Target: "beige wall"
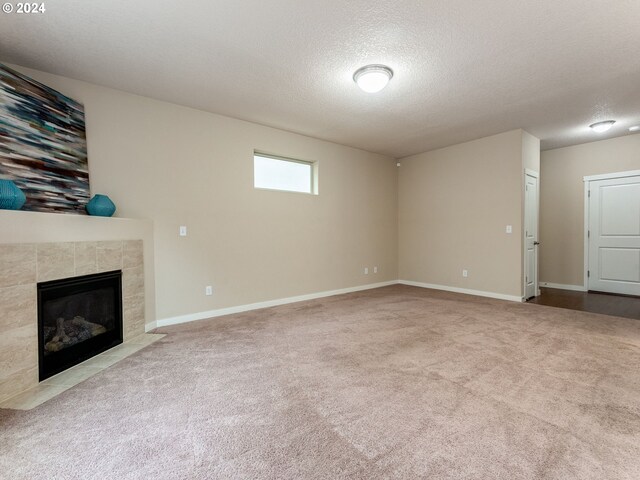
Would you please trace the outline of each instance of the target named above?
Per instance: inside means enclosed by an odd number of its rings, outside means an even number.
[[[540,263],[540,281],[559,284],[583,286],[584,282],[584,190],[583,176],[587,176],[640,169],[640,134],[621,137],[542,152],[541,160]]]
[[[392,280],[397,278],[397,186],[395,161],[390,158],[270,128],[23,68],[15,68],[85,104],[91,185],[93,193],[106,193],[117,203],[117,216],[153,219],[154,228],[156,285],[156,311],[158,319],[273,299]],[[319,162],[319,196],[258,190],[253,188],[253,149]],[[363,275],[364,266],[378,266],[378,274]],[[189,234],[185,239],[178,236],[179,225],[187,225]],[[213,285],[214,296],[204,296],[205,285]]]
[[[501,134],[402,159],[399,171],[399,277],[403,280],[474,290],[518,297],[522,296],[522,240],[523,130],[515,130]],[[513,234],[505,234],[506,225],[513,225]],[[469,278],[462,278],[462,269],[469,269]]]

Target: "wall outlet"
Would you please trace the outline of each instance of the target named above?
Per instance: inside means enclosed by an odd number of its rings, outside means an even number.
[[[183,237],[186,237],[187,235],[187,226],[180,226],[179,229],[179,235]]]
[[[467,276],[468,278],[468,271],[467,269],[463,269],[462,272],[462,276],[466,278]]]
[[[368,267],[365,267],[364,270],[364,274],[367,275],[369,274],[369,270]]]
[[[512,225],[507,225],[505,230],[507,234],[511,234],[512,232]]]
[[[375,266],[374,267],[373,273],[376,274],[378,273],[378,268],[379,267]]]
[[[212,286],[206,286],[205,289],[205,295],[210,296],[213,294],[213,290]]]

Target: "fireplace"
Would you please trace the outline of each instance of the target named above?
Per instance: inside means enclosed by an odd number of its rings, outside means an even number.
[[[122,294],[122,271],[118,270],[109,272],[38,283],[38,321],[39,377],[41,381],[121,343],[123,339]]]

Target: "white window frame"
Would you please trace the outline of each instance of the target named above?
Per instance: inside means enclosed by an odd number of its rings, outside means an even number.
[[[318,195],[318,161],[310,161],[293,158],[275,154],[267,153],[261,150],[254,150],[253,154],[254,170],[254,189],[259,190],[310,195]],[[291,190],[275,188],[259,187],[255,186],[255,156],[281,161],[301,164],[310,166],[310,192],[303,192]]]

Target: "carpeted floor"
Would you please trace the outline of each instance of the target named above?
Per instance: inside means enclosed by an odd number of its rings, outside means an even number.
[[[454,479],[640,479],[640,321],[532,305],[511,303],[403,286],[393,286],[160,329],[165,338],[33,410],[27,412],[0,410],[0,477],[8,479],[275,479],[403,478]]]

